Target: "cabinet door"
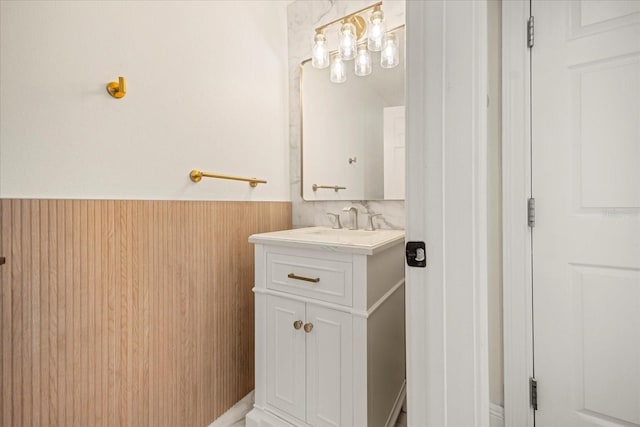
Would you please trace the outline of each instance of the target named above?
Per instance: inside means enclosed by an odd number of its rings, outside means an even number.
[[[287,299],[271,296],[267,296],[267,400],[268,404],[302,420],[305,420],[305,333],[303,328],[296,329],[293,324],[297,321],[305,322],[305,304]]]
[[[307,323],[313,324],[313,329],[306,334],[307,342],[307,423],[314,426],[352,426],[352,379],[353,375],[352,366],[352,319],[350,314],[307,304]]]

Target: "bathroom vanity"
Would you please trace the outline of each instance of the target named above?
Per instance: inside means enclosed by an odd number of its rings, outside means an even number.
[[[313,227],[252,235],[248,240],[255,245],[255,406],[246,419],[246,426],[353,426],[364,427],[393,426],[405,398],[404,232],[400,230],[350,230]]]

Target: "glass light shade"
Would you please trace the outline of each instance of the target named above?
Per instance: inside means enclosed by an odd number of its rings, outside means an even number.
[[[339,53],[340,57],[344,60],[349,60],[353,59],[356,55],[356,29],[354,25],[347,22],[342,25],[339,35]]]
[[[375,9],[372,13],[370,19],[370,23],[368,31],[367,47],[371,51],[377,52],[382,49],[383,36],[385,31],[383,22],[384,16],[383,12],[379,9]]]
[[[333,56],[330,71],[330,81],[334,83],[342,83],[346,81],[346,67],[342,59],[339,55]]]
[[[330,62],[329,53],[326,41],[326,36],[322,33],[316,33],[314,40],[314,44],[312,48],[312,65],[314,68],[321,69],[328,67]]]
[[[381,62],[380,64],[382,68],[393,68],[399,64],[399,55],[398,40],[396,34],[386,34],[383,39],[383,45],[381,53]]]
[[[371,55],[366,46],[363,45],[358,47],[357,54],[355,60],[355,74],[358,76],[366,76],[372,73],[372,64]]]

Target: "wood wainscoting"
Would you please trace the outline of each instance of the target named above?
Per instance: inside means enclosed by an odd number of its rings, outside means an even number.
[[[291,228],[291,202],[257,202],[26,200],[4,199],[0,201],[0,256],[6,257],[6,264],[0,267],[0,340],[0,426],[206,426],[254,388],[253,246],[246,242],[249,234]]]

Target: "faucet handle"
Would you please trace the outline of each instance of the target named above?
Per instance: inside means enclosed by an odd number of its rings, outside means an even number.
[[[373,231],[376,229],[373,220],[373,218],[380,216],[382,216],[382,214],[378,214],[369,214],[367,223],[367,227],[364,229],[367,231]]]
[[[335,229],[342,229],[342,225],[340,221],[340,215],[335,213],[327,212],[327,215],[333,217],[333,223],[332,228]]]

